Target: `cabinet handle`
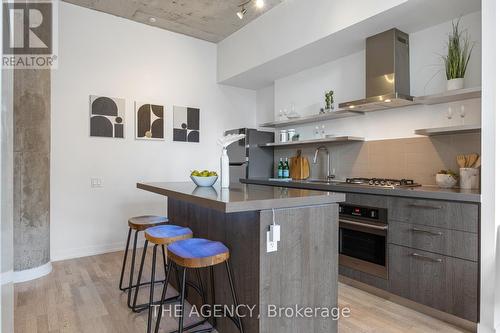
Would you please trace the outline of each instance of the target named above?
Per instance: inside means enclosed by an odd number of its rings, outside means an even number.
[[[443,262],[443,259],[438,258],[434,258],[426,256],[417,253],[413,253],[410,255],[416,258],[422,259],[434,262],[439,263]]]
[[[416,228],[412,228],[411,231],[416,232],[429,234],[435,236],[441,236],[444,234],[441,232],[434,232],[426,230]]]
[[[409,207],[417,208],[428,209],[433,209],[438,210],[443,208],[443,206],[423,205],[425,204],[408,204]]]

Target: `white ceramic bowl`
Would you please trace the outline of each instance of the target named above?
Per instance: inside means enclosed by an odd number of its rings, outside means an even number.
[[[190,176],[192,180],[197,186],[206,187],[213,186],[213,184],[217,181],[218,177],[218,176],[201,177],[197,176]]]
[[[450,188],[454,187],[457,183],[457,179],[450,175],[446,174],[436,174],[436,182],[439,187],[444,188]]]

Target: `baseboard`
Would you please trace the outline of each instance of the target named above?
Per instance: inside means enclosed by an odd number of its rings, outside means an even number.
[[[104,244],[78,248],[68,249],[57,251],[52,250],[51,261],[54,262],[84,257],[103,254],[112,252],[123,251],[125,248],[125,240],[120,242],[112,243],[108,243]],[[137,248],[142,248],[144,243],[144,237],[138,237]],[[131,238],[131,244],[133,241]]]
[[[12,270],[8,270],[10,271],[2,272],[0,274],[0,280],[1,286],[7,285],[8,284],[13,283],[14,279],[14,271]]]
[[[19,271],[14,271],[13,273],[13,277],[14,283],[20,283],[30,281],[44,276],[49,274],[52,270],[52,267],[51,262],[46,263],[46,264],[30,269]]]
[[[491,326],[485,324],[479,323],[477,332],[480,333],[500,333],[500,325],[499,325],[495,328],[494,328]]]

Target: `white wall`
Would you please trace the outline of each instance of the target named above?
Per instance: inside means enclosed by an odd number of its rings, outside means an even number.
[[[280,109],[289,108],[293,102],[297,111],[302,115],[317,114],[324,103],[324,91],[332,89],[335,91],[336,103],[365,98],[365,52],[363,51],[337,60],[275,81],[274,99],[275,103],[274,115],[275,119]],[[413,129],[444,126],[463,123],[459,113],[463,104],[466,111],[465,124],[480,124],[480,99],[450,104],[454,115],[450,121],[447,117],[448,105],[419,106],[369,113],[361,117],[341,119],[325,122],[326,132],[332,134],[361,136],[371,140],[407,137],[413,137]],[[416,96],[443,92],[446,88],[446,80],[439,54],[445,54],[447,35],[451,28],[451,21],[414,33],[410,35],[410,57],[411,93]],[[466,87],[481,86],[481,13],[477,12],[462,17],[462,27],[468,29],[471,39],[476,42],[466,78]],[[315,124],[300,126],[294,126],[301,135],[301,139],[312,138]],[[263,112],[259,109],[258,114]]]
[[[500,119],[497,115],[498,111],[498,97],[500,93],[500,86],[497,82],[500,78],[500,69],[498,65],[500,58],[500,30],[498,24],[500,17],[500,8],[495,0],[482,0],[483,54],[482,53],[483,72],[482,81],[483,85],[482,106],[482,184],[481,227],[481,266],[480,323],[478,329],[478,333],[489,333],[500,332],[500,219],[499,209],[500,205],[500,179],[498,175],[500,151],[500,137],[498,133],[500,126]]]
[[[257,104],[256,107],[257,111],[256,116],[257,125],[258,124],[274,120],[274,110],[275,106],[274,93],[274,85],[273,85],[257,90],[256,95]]]
[[[218,80],[222,81],[244,71],[307,45],[342,29],[350,26],[407,1],[408,0],[360,0],[356,1],[344,0],[315,0],[312,6],[310,0],[287,0],[277,6],[219,43],[218,68]]]
[[[219,151],[215,142],[225,129],[255,125],[256,92],[216,85],[216,46],[217,45],[61,2],[59,10],[59,68],[53,72],[52,81],[51,212],[51,254],[53,260],[85,255],[124,248],[128,217],[144,214],[165,214],[165,200],[161,197],[135,188],[138,181],[187,181],[190,169],[218,169]],[[126,139],[89,138],[89,98],[91,94],[126,98]],[[134,140],[134,100],[163,104],[166,108],[166,140],[158,142]],[[172,107],[174,105],[201,107],[201,143],[180,143],[172,141]],[[96,189],[90,188],[90,177],[102,178],[104,187]]]

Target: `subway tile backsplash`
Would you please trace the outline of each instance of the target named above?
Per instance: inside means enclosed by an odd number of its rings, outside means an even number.
[[[431,137],[423,137],[383,140],[351,143],[333,144],[326,145],[330,152],[332,169],[335,169],[336,179],[344,179],[348,177],[360,177],[403,178],[412,179],[424,185],[435,185],[435,174],[442,169],[452,169],[458,173],[458,166],[455,159],[458,154],[471,153],[481,153],[481,136],[477,133],[446,135]],[[300,148],[303,155],[308,157],[311,167],[311,178],[323,178],[326,174],[326,154],[320,151],[317,165],[312,163],[315,150],[318,146],[306,146]],[[280,157],[291,157],[295,155],[298,148],[275,148],[275,154],[276,164]]]

